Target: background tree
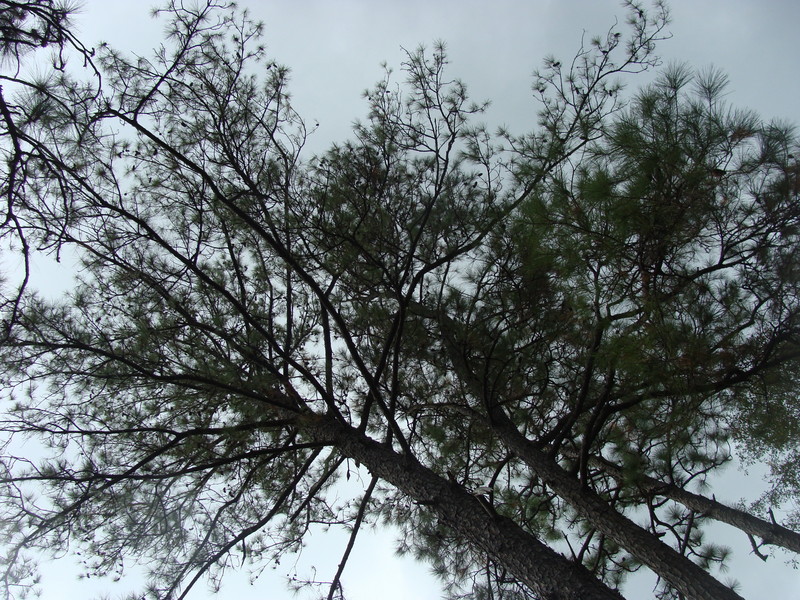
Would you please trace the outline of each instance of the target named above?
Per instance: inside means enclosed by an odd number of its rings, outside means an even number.
[[[353,531],[339,571],[319,584],[330,599],[343,595],[340,575],[362,522],[381,516],[404,527],[404,545],[433,562],[454,595],[508,598],[615,598],[626,574],[646,564],[664,580],[663,596],[738,598],[707,572],[725,553],[701,540],[707,520],[720,517],[764,541],[797,551],[796,533],[686,489],[728,460],[730,436],[751,434],[736,419],[756,401],[790,407],[783,377],[796,362],[796,170],[790,156],[796,142],[789,131],[724,106],[722,77],[673,68],[626,104],[617,76],[655,66],[654,47],[668,19],[665,8],[630,5],[629,38],[613,29],[581,50],[569,66],[549,59],[533,84],[542,104],[539,127],[529,134],[494,136],[473,121],[483,108],[470,103],[463,83],[447,78],[444,48],[408,53],[403,86],[387,75],[368,95],[369,117],[347,141],[310,160],[301,155],[309,130],[288,102],[286,69],[269,61],[259,43],[260,27],[229,7],[209,2],[190,8],[168,5],[168,43],[146,60],[101,47],[97,57],[101,88],[64,74],[45,82],[15,79],[25,89],[7,112],[4,151],[16,174],[6,191],[18,240],[41,251],[74,252],[82,265],[74,290],[64,300],[48,301],[17,286],[7,294],[3,354],[6,397],[13,406],[2,425],[9,436],[3,474],[4,532],[9,540],[4,576],[9,595],[33,577],[30,550],[82,548],[90,575],[118,572],[131,555],[148,562],[152,597],[183,597],[204,574],[215,580],[247,558],[260,568],[293,552],[316,523],[349,524]],[[352,510],[335,504],[329,491],[355,460],[373,477]],[[29,436],[43,442],[49,457],[35,462],[14,451],[15,440]],[[634,524],[636,514],[650,515],[646,529]],[[787,477],[777,494],[794,493]]]

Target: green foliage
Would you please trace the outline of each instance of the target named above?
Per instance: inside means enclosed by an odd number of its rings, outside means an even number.
[[[81,81],[64,74],[28,83],[2,121],[8,216],[1,234],[26,252],[72,253],[81,265],[75,287],[65,299],[45,300],[28,288],[28,274],[3,290],[4,336],[0,356],[5,392],[2,514],[9,552],[3,564],[8,591],[32,577],[30,549],[79,550],[87,554],[87,575],[115,574],[129,557],[149,566],[152,598],[184,597],[203,574],[217,582],[227,567],[251,561],[256,571],[300,549],[314,526],[345,526],[353,537],[376,516],[401,527],[400,551],[430,562],[452,597],[537,598],[536,578],[505,556],[512,540],[484,540],[458,520],[514,526],[525,543],[542,540],[615,589],[644,564],[671,572],[605,530],[589,499],[628,519],[648,518],[645,542],[674,549],[667,562],[687,557],[708,570],[728,553],[702,540],[707,518],[662,499],[651,479],[689,489],[730,459],[732,438],[756,459],[768,452],[775,466],[775,487],[761,504],[795,497],[797,411],[792,398],[798,357],[798,172],[793,131],[725,105],[725,77],[676,65],[628,99],[617,76],[657,66],[654,49],[668,18],[663,4],[648,12],[631,2],[628,40],[614,28],[579,52],[569,72],[549,59],[533,83],[541,107],[538,126],[529,133],[489,132],[476,122],[486,105],[472,103],[462,82],[447,78],[445,48],[408,52],[401,85],[389,73],[366,95],[367,117],[348,139],[316,157],[302,153],[309,130],[289,102],[287,69],[269,61],[259,41],[261,27],[231,7],[167,5],[169,41],[148,59],[101,47],[95,55],[101,80]],[[457,520],[417,483],[371,485],[357,502],[338,502],[333,482],[350,475],[357,452],[366,452],[372,472],[425,474],[471,502]],[[40,461],[20,457],[16,442],[37,439],[45,448]],[[580,486],[582,503],[557,490],[552,473]],[[682,577],[667,580],[663,594],[684,594]],[[523,439],[527,455],[511,444],[505,419]],[[16,27],[36,11],[1,17]],[[337,573],[328,592],[342,593]],[[553,472],[529,458],[541,454]]]

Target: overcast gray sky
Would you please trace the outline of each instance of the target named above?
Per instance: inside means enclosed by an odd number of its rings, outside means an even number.
[[[465,81],[474,99],[493,101],[485,120],[492,125],[504,124],[517,133],[535,127],[537,110],[530,93],[531,73],[548,53],[569,61],[579,46],[581,35],[603,34],[617,19],[624,22],[624,12],[617,0],[514,0],[476,1],[280,0],[268,1],[247,0],[239,3],[266,24],[266,44],[273,59],[292,68],[292,90],[295,107],[310,124],[318,120],[321,126],[309,145],[313,151],[323,151],[329,143],[347,138],[352,121],[366,113],[361,92],[383,76],[380,65],[384,60],[398,72],[404,49],[442,39],[448,44],[452,75]],[[660,53],[666,62],[681,61],[699,67],[716,66],[730,75],[729,101],[736,106],[756,109],[764,118],[800,122],[800,69],[797,62],[800,2],[791,0],[674,0],[671,4],[673,38],[660,44]],[[432,599],[440,597],[439,585],[424,567],[394,557],[392,537],[367,535],[351,560],[343,582],[352,600]],[[77,22],[81,37],[88,46],[103,40],[120,49],[145,53],[159,42],[163,24],[150,18],[147,8],[154,3],[129,0],[88,0]],[[735,578],[741,582],[740,594],[751,600],[800,599],[800,573],[784,565],[780,556],[765,563],[752,556],[745,536],[720,530],[719,540],[734,547],[735,559],[724,579]],[[61,560],[45,569],[43,600],[72,600],[105,590],[113,599],[122,590],[108,582],[77,583],[73,566]],[[290,598],[282,577],[295,572],[292,564],[284,564],[275,571],[268,571],[250,587],[245,576],[233,575],[219,597],[243,599]],[[304,563],[317,566],[320,579],[332,577],[345,538],[329,535],[320,541],[322,550]],[[757,488],[759,478],[733,473],[716,492],[718,499],[732,502]],[[626,594],[630,599],[650,597],[650,586],[642,582]],[[190,598],[210,598],[201,585]]]

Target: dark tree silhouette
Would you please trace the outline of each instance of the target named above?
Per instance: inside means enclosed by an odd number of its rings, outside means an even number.
[[[476,122],[484,107],[470,102],[464,84],[447,76],[444,48],[408,52],[402,85],[385,78],[368,95],[369,119],[320,157],[302,153],[309,131],[287,98],[287,69],[268,60],[259,40],[261,28],[233,8],[210,1],[188,7],[175,1],[160,12],[170,21],[166,43],[148,60],[102,46],[94,56],[70,33],[65,6],[0,1],[4,54],[16,94],[1,96],[5,250],[24,255],[24,274],[3,288],[4,448],[2,482],[3,581],[9,598],[34,584],[36,551],[84,551],[90,575],[118,574],[126,557],[135,556],[150,567],[150,596],[182,599],[204,575],[216,582],[226,568],[250,560],[258,568],[297,550],[317,524],[348,525],[351,533],[339,570],[315,582],[328,598],[344,597],[341,575],[362,524],[384,519],[401,527],[403,546],[430,561],[453,597],[561,599],[620,598],[624,576],[645,566],[659,576],[661,597],[715,599],[740,597],[710,573],[727,551],[703,541],[702,531],[715,518],[742,530],[760,557],[768,543],[798,552],[798,534],[760,515],[726,505],[697,488],[765,418],[740,425],[752,405],[784,407],[798,359],[798,185],[792,132],[724,105],[724,77],[673,66],[633,96],[624,95],[619,77],[658,66],[654,50],[667,25],[667,9],[630,3],[627,38],[615,29],[583,46],[572,61],[546,60],[532,87],[541,107],[538,124],[530,133],[490,132]],[[29,290],[27,260],[33,253],[68,254],[80,264],[72,292],[54,301]],[[361,498],[351,507],[333,503],[333,485],[356,464],[371,474]],[[19,61],[40,46],[56,46],[52,78],[27,79]],[[65,58],[75,54],[95,69],[85,80],[65,68]],[[796,493],[787,476],[755,510]],[[20,453],[19,440],[37,440],[42,458]],[[785,437],[761,435],[766,449],[785,451]]]

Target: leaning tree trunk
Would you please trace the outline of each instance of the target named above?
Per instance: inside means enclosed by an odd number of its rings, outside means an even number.
[[[714,499],[691,492],[674,484],[663,482],[640,472],[637,476],[636,485],[643,493],[661,496],[675,501],[688,508],[715,520],[725,523],[737,528],[750,536],[756,536],[762,539],[763,544],[779,546],[796,553],[800,554],[800,533],[782,526],[777,523],[764,520],[749,513],[726,505]],[[621,481],[623,477],[622,469],[609,461],[599,458],[592,460],[592,463],[616,479]]]
[[[510,450],[515,453],[559,496],[572,506],[598,530],[627,550],[638,560],[646,565],[686,597],[695,600],[743,600],[740,596],[693,562],[617,511],[598,495],[583,485],[537,448],[521,433],[501,408],[492,410],[492,427]]]
[[[520,432],[500,405],[488,406],[488,424],[508,449],[516,454],[536,475],[598,530],[631,553],[637,560],[646,565],[683,595],[692,600],[744,600],[737,593],[717,580],[707,572],[658,538],[618,512],[597,494],[583,485],[543,453]],[[455,371],[473,391],[477,398],[483,398],[483,387],[479,378],[474,375],[455,337],[455,332],[459,331],[457,324],[446,315],[414,305],[414,309],[423,316],[435,318],[440,324],[443,340]]]
[[[509,519],[489,512],[476,497],[467,492],[464,488],[440,476],[411,457],[400,454],[387,445],[379,443],[351,427],[326,416],[313,415],[303,418],[303,431],[313,438],[336,446],[342,454],[363,464],[371,473],[387,482],[436,513],[439,518],[470,543],[484,551],[544,600],[622,600],[622,596],[602,583],[581,565],[569,560],[544,544]]]

